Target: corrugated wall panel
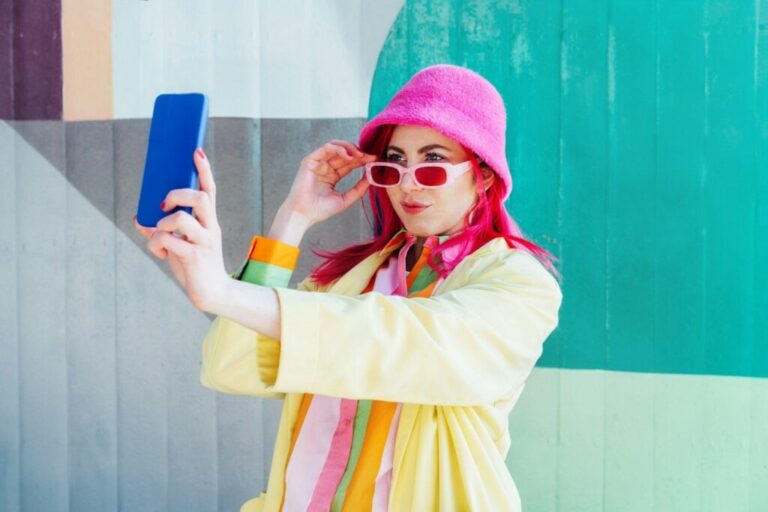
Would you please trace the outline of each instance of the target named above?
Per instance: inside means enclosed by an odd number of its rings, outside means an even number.
[[[27,510],[67,511],[69,501],[68,474],[68,414],[69,401],[66,366],[67,299],[66,281],[67,259],[67,214],[66,181],[61,174],[48,172],[50,165],[37,151],[25,144],[16,144],[17,239],[19,355],[20,426],[21,430],[21,508]],[[64,145],[65,127],[57,121],[33,122],[17,121],[15,129],[45,141],[48,155],[62,167],[65,159]]]
[[[560,257],[565,298],[559,328],[547,342],[542,360],[524,396],[535,406],[512,411],[510,467],[528,507],[535,510],[759,510],[768,504],[759,482],[766,482],[765,471],[748,447],[762,453],[765,400],[765,345],[766,274],[755,255],[765,253],[765,223],[758,215],[765,196],[764,156],[767,143],[764,58],[766,2],[592,2],[568,0],[555,2],[408,1],[381,52],[369,113],[375,113],[419,66],[443,61],[469,65],[491,79],[504,95],[509,111],[508,153],[516,185],[508,206],[529,236]],[[414,45],[427,32],[450,34],[453,40]]]
[[[561,258],[565,299],[561,321],[511,418],[512,448],[506,460],[528,510],[736,510],[768,509],[768,379],[768,285],[768,180],[766,176],[768,0],[651,2],[410,0],[389,27],[402,2],[232,3],[227,10],[199,1],[113,3],[114,112],[123,121],[0,123],[0,152],[11,165],[0,170],[0,259],[0,307],[0,510],[233,510],[266,487],[281,402],[214,393],[199,386],[200,339],[209,319],[192,308],[161,263],[149,256],[132,226],[154,94],[170,90],[203,87],[211,94],[212,115],[205,147],[216,173],[227,267],[241,263],[251,235],[266,232],[304,154],[331,138],[356,139],[367,110],[373,115],[418,67],[451,61],[478,69],[502,91],[509,111],[508,155],[516,184],[508,207],[529,237]],[[306,236],[293,285],[318,261],[310,247],[335,248],[367,235],[369,227],[355,206],[337,220],[313,228]],[[13,49],[17,1],[0,7],[0,63],[15,74]],[[0,116],[14,118],[13,90],[0,91]],[[55,93],[34,108],[56,108]],[[39,61],[24,62],[23,69],[39,69]]]
[[[19,306],[18,297],[19,277],[18,272],[17,213],[16,152],[14,130],[6,123],[0,120],[0,152],[3,156],[5,164],[0,167],[0,180],[4,185],[0,190],[0,260],[4,262],[0,267],[0,351],[0,416],[0,464],[2,475],[0,482],[0,511],[5,512],[20,510],[21,466],[20,376],[19,329]]]
[[[656,165],[657,89],[657,46],[655,42],[658,32],[657,10],[654,2],[620,2],[607,5],[605,122],[607,126],[605,191],[606,195],[605,212],[605,351],[606,366],[614,368],[632,368],[627,362],[634,361],[652,367],[654,354],[654,324],[648,320],[652,315],[655,297],[653,288],[643,284],[653,282],[655,269],[653,251],[644,251],[648,237],[638,235],[638,226],[646,225],[652,231],[654,174],[646,171]],[[654,408],[656,400],[653,375],[642,377],[636,374],[634,379],[607,379],[603,396],[606,412],[603,420],[605,443],[603,454],[604,480],[603,485],[604,509],[630,511],[654,510]],[[650,198],[629,208],[622,198],[634,196]]]
[[[71,185],[66,188],[67,215],[66,220],[67,245],[65,250],[67,319],[66,349],[69,440],[68,463],[70,506],[72,510],[114,510],[117,506],[117,407],[116,314],[116,286],[114,209],[113,134],[112,121],[93,123],[70,123],[66,125],[66,178]],[[83,199],[82,190],[89,190],[89,196],[101,206],[95,216],[93,205]]]

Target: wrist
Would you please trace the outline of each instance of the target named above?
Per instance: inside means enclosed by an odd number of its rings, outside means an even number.
[[[298,247],[306,231],[313,225],[313,221],[307,216],[283,204],[279,209],[276,215],[272,225],[267,235],[268,238],[279,240],[285,243]]]
[[[280,322],[279,303],[276,292],[273,288],[230,279],[224,293],[225,300],[219,301],[215,307],[208,311],[216,316],[227,318],[244,326],[279,341],[280,331]]]
[[[210,300],[199,309],[216,316],[227,316],[226,313],[230,300],[234,295],[236,286],[239,281],[226,274],[225,276],[215,288],[215,290],[211,295]]]

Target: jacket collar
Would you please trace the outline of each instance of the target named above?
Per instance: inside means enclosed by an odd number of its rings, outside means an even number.
[[[384,248],[379,251],[378,255],[381,256],[394,250],[403,245],[403,243],[415,237],[416,236],[409,232],[403,227],[388,241]],[[442,243],[453,235],[431,235],[425,241],[425,245],[431,249]]]
[[[370,255],[331,285],[322,291],[350,295],[360,294],[374,273],[389,255],[382,251]],[[449,287],[449,283],[457,272],[465,271],[465,267],[471,259],[483,256],[489,253],[509,250],[504,238],[498,237],[486,243],[458,265],[441,286],[442,290]],[[398,242],[391,245],[388,250],[391,251],[402,245],[404,238]],[[390,241],[395,240],[399,234],[398,232]],[[446,239],[450,236],[443,235],[439,238]]]

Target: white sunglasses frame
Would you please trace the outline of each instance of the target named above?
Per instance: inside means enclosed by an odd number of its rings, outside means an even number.
[[[400,186],[404,175],[409,174],[413,182],[420,188],[440,188],[449,185],[460,175],[471,169],[471,161],[468,160],[457,164],[453,164],[448,162],[424,162],[407,167],[395,162],[370,162],[365,164],[364,170],[367,181],[373,186],[384,188],[390,188]],[[425,167],[435,167],[435,166],[444,168],[446,172],[446,182],[441,185],[431,186],[420,183],[416,178],[415,171],[420,168]],[[390,185],[382,185],[374,182],[372,178],[371,171],[374,166],[385,166],[395,168],[399,173],[399,179],[397,183]]]

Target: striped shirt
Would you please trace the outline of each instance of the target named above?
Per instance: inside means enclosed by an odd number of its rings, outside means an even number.
[[[388,506],[395,438],[401,404],[374,400],[356,400],[305,393],[293,431],[284,478],[285,483],[281,511],[386,511]],[[426,263],[435,245],[443,242],[450,235],[432,236],[426,239],[420,255],[410,272],[405,271],[405,262],[409,250],[415,242],[415,237],[402,229],[388,243],[382,252],[399,246],[374,274],[363,292],[428,297],[439,282],[439,276]],[[252,242],[248,259],[237,278],[270,287],[284,287],[288,285],[299,255],[298,247],[256,235]]]

